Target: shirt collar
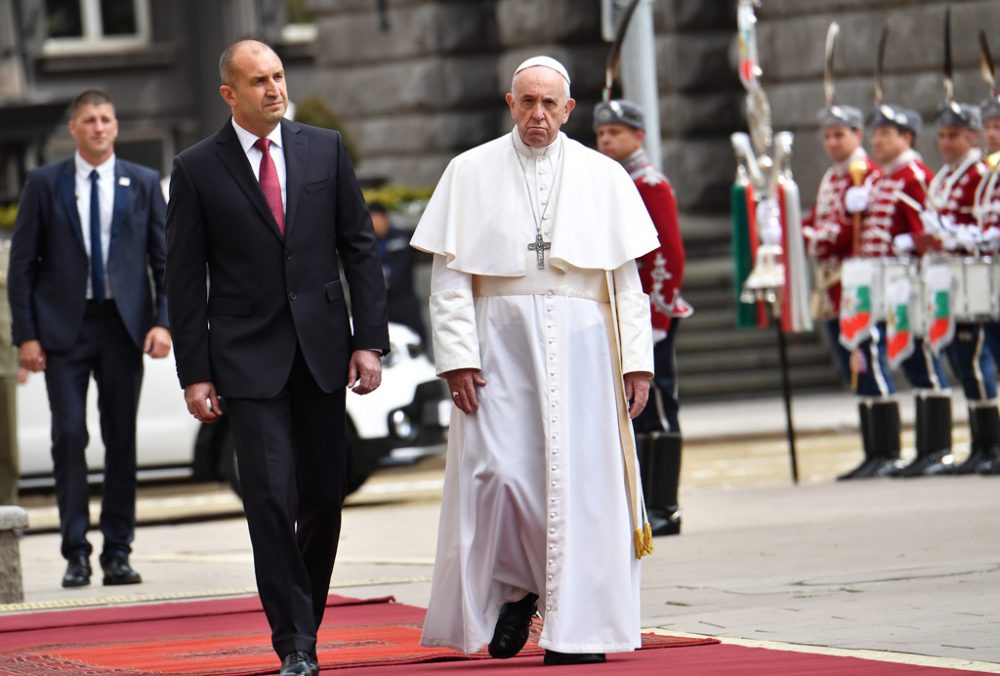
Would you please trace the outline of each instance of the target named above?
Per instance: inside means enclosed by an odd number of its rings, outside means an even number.
[[[231,118],[232,125],[237,135],[244,152],[248,152],[260,137],[241,127],[235,120],[235,118]],[[279,148],[282,148],[281,125],[280,122],[265,138],[269,139],[271,143]]]
[[[885,165],[884,170],[886,174],[891,174],[908,164],[912,161],[921,159],[919,153],[912,149],[905,150],[893,160]]]
[[[848,172],[850,165],[855,161],[860,159],[862,160],[866,160],[868,156],[863,147],[858,146],[844,162],[834,163],[835,170],[839,173],[844,173]]]
[[[99,165],[95,166],[86,161],[77,150],[74,154],[74,163],[77,176],[85,178],[89,178],[91,171],[96,169],[100,179],[105,179],[114,175],[115,157],[114,153],[106,160]]]
[[[544,157],[550,154],[551,151],[556,151],[559,149],[561,140],[563,136],[563,132],[558,132],[554,141],[545,147],[537,148],[527,145],[521,138],[517,127],[515,126],[512,133],[515,148],[518,153],[528,158],[533,158]]]
[[[968,152],[956,161],[947,165],[952,172],[963,166],[966,162],[970,165],[980,161],[983,153],[977,148],[971,148]]]

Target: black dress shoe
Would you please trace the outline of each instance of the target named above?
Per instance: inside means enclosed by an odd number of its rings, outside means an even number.
[[[536,611],[538,596],[534,594],[528,594],[518,602],[504,604],[500,612],[493,637],[488,648],[489,653],[493,658],[504,659],[514,657],[524,646],[528,638],[531,621]]]
[[[103,585],[118,585],[137,584],[142,582],[141,576],[130,566],[127,557],[117,556],[102,562],[102,568],[104,572]]]
[[[660,536],[679,535],[681,531],[681,509],[676,505],[665,507],[655,507],[647,509],[647,518],[651,528],[651,532],[653,536]]]
[[[319,673],[318,666],[314,664],[309,654],[303,651],[294,651],[282,657],[280,676],[315,676]]]
[[[543,663],[548,666],[563,665],[575,665],[596,664],[606,662],[605,654],[601,653],[563,653],[546,649]]]
[[[88,557],[81,555],[69,557],[67,568],[62,581],[62,586],[68,588],[85,586],[90,584],[90,579],[92,572]]]

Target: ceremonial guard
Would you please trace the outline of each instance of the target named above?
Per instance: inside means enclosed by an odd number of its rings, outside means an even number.
[[[864,123],[861,111],[855,107],[843,105],[830,105],[819,111],[818,120],[822,131],[824,152],[833,162],[821,178],[814,206],[803,221],[803,231],[809,255],[812,259],[817,293],[813,303],[815,317],[823,322],[835,357],[845,377],[853,382],[849,352],[839,341],[839,316],[841,297],[841,265],[845,258],[855,255],[860,233],[860,214],[847,213],[845,202],[846,192],[854,185],[876,178],[879,168],[862,147]],[[863,396],[877,396],[881,394],[872,373],[877,370],[887,373],[883,357],[873,362],[875,368],[864,371],[864,377],[857,379],[854,389]],[[861,405],[861,421],[866,425],[868,407]]]
[[[844,196],[847,212],[862,214],[857,253],[860,257],[884,259],[894,256],[915,256],[924,231],[923,215],[931,173],[912,146],[921,128],[921,117],[913,110],[877,101],[875,112],[870,120],[872,151],[882,171],[870,177],[862,185],[850,188]],[[843,479],[893,475],[899,472],[900,444],[900,420],[898,404],[891,396],[896,391],[893,382],[883,369],[873,367],[881,358],[882,342],[889,346],[891,336],[886,335],[886,323],[880,322],[871,327],[871,349],[855,349],[852,367],[857,374],[871,373],[879,394],[871,399],[866,424],[862,415],[865,459],[859,466],[838,478]],[[905,376],[916,391],[916,446],[920,456],[950,449],[951,416],[946,378],[939,360],[924,342],[909,332],[908,346],[893,342],[889,357],[897,356]],[[863,304],[856,298],[844,297],[841,310],[841,342],[850,344],[845,333],[851,325],[852,316]]]
[[[975,197],[975,216],[984,241],[994,243],[988,249],[995,255],[997,243],[1000,238],[1000,99],[997,95],[995,83],[991,82],[991,95],[980,104],[987,155],[985,159],[987,170],[976,190]],[[977,472],[983,474],[1000,474],[1000,443],[981,442],[972,444],[970,457],[955,469],[960,474]],[[970,429],[974,427],[982,439],[1000,439],[1000,421],[993,423],[993,412],[988,413],[978,412],[983,419],[973,418],[970,414]],[[994,319],[983,324],[987,347],[995,363],[1000,356],[1000,323]],[[991,63],[990,73],[992,77],[993,69]]]
[[[984,250],[995,250],[1000,238],[1000,229],[995,229],[986,236],[975,214],[975,192],[988,172],[978,146],[981,128],[980,113],[976,107],[949,101],[938,112],[938,148],[945,162],[930,183],[925,221],[931,226],[928,239],[929,246],[950,253],[956,271],[971,263],[965,258],[978,256]],[[972,451],[968,460],[960,466],[962,473],[975,472],[984,454],[990,455],[1000,444],[1000,414],[995,401],[997,392],[993,360],[986,344],[983,323],[970,316],[959,316],[953,338],[946,350],[954,372],[960,378],[969,407],[969,420]],[[946,454],[935,453],[919,457],[901,472],[905,477],[955,472],[954,459],[949,450]],[[965,295],[989,294],[989,288],[963,285]]]
[[[651,401],[634,423],[643,492],[653,536],[680,534],[681,514],[678,497],[681,462],[682,440],[678,417],[677,374],[674,344],[681,319],[693,315],[693,309],[685,302],[680,293],[685,263],[685,253],[680,231],[675,197],[669,179],[651,163],[643,147],[645,133],[644,112],[637,104],[626,100],[614,100],[597,104],[594,114],[594,127],[600,152],[620,162],[631,175],[656,228],[660,246],[637,260],[642,289],[649,296],[653,331],[655,371]]]

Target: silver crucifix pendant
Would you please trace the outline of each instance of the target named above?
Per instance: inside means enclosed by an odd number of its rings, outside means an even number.
[[[541,233],[537,233],[536,236],[535,241],[527,245],[528,249],[536,253],[537,269],[544,269],[544,252],[551,248],[551,242],[544,241]]]

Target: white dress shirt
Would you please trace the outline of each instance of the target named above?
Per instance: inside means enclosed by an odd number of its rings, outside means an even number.
[[[84,160],[78,151],[74,155],[75,171],[75,194],[84,245],[89,259],[91,252],[90,209],[91,201],[91,184],[90,173],[96,168],[98,177],[101,243],[105,275],[105,296],[108,300],[113,297],[107,266],[111,235],[111,226],[115,188],[114,170],[115,162],[115,155],[96,167]],[[87,299],[93,299],[90,276],[88,274],[87,289]]]
[[[267,137],[271,142],[269,149],[270,155],[276,170],[280,187],[283,211],[287,211],[286,186],[286,167],[283,149],[281,127],[279,123]],[[259,182],[259,172],[262,155],[261,151],[254,146],[259,137],[243,128],[232,118],[232,123],[255,176]]]

